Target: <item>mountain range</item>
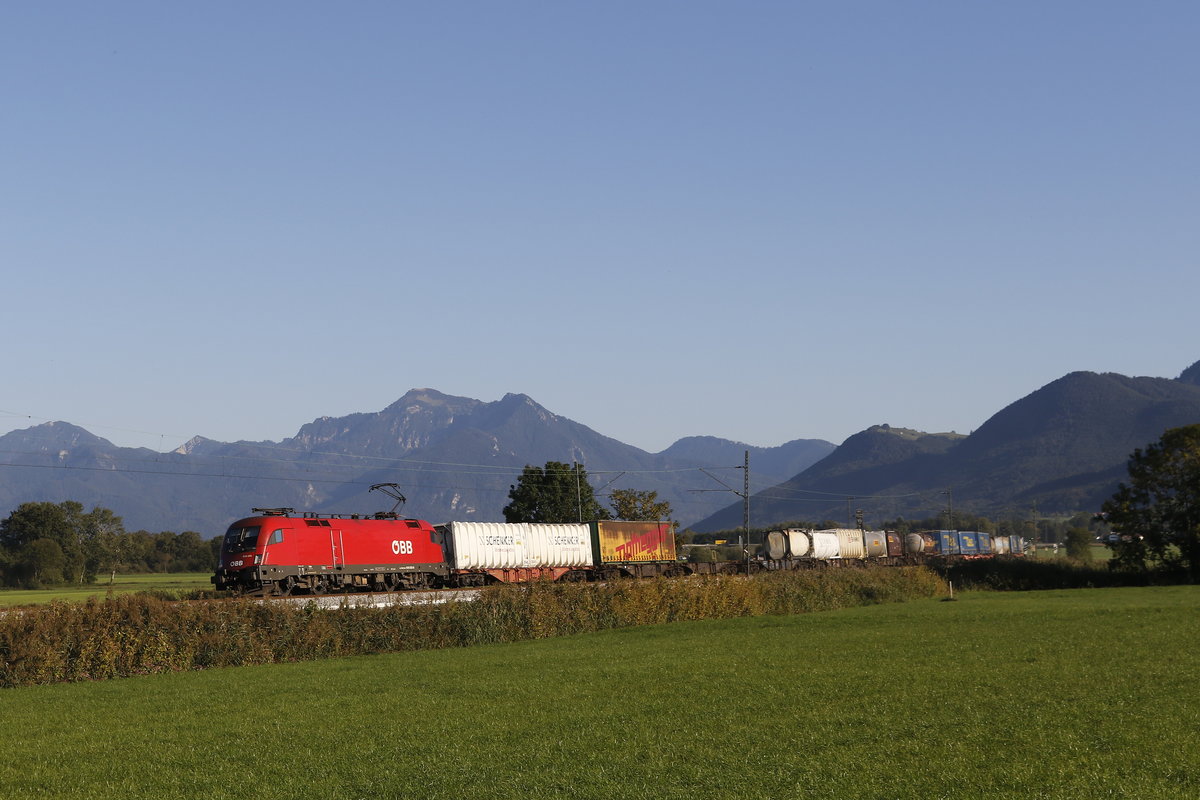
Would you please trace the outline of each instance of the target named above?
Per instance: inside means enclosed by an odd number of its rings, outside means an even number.
[[[1075,372],[1056,380],[999,411],[968,436],[923,433],[879,424],[850,437],[825,459],[796,476],[751,497],[752,519],[774,524],[785,520],[845,520],[852,510],[864,509],[866,518],[878,520],[917,515],[925,517],[956,508],[994,517],[1029,514],[1033,508],[1045,513],[1096,510],[1127,475],[1126,466],[1130,453],[1159,439],[1167,428],[1200,423],[1200,365],[1197,361],[1176,379],[1129,377],[1111,373]],[[739,503],[693,524],[696,530],[719,530],[740,526],[743,514]]]
[[[614,488],[653,490],[674,507],[676,519],[686,525],[721,508],[729,494],[701,468],[740,489],[744,454],[748,449],[757,481],[782,482],[827,456],[836,446],[823,440],[798,440],[766,449],[710,437],[687,437],[658,454],[647,453],[549,411],[524,394],[509,394],[494,403],[446,395],[431,389],[414,389],[380,412],[316,419],[286,440],[225,443],[198,437],[165,454],[142,448],[122,448],[67,422],[48,423],[0,436],[0,513],[6,515],[22,502],[72,500],[113,509],[131,530],[195,530],[209,536],[221,533],[232,520],[249,515],[253,507],[290,507],[299,511],[365,513],[393,509],[393,500],[367,491],[373,483],[397,483],[408,500],[401,513],[438,522],[453,520],[501,520],[509,489],[526,465],[577,461],[584,465],[602,502]]]
[[[1175,380],[1079,372],[1068,374],[999,411],[968,436],[875,425],[837,445],[817,439],[800,439],[766,449],[708,436],[686,437],[659,453],[645,452],[549,411],[524,394],[509,394],[494,403],[446,395],[431,389],[414,389],[382,411],[316,419],[285,440],[224,443],[197,436],[171,452],[119,447],[71,423],[53,422],[0,435],[0,515],[24,502],[72,500],[113,509],[131,530],[195,530],[212,537],[255,507],[292,507],[298,511],[364,513],[392,509],[392,499],[366,491],[374,483],[397,483],[408,499],[402,513],[431,520],[500,520],[509,489],[524,466],[554,461],[583,463],[602,503],[615,488],[653,490],[672,505],[677,521],[698,531],[731,529],[742,524],[743,457],[749,451],[753,487],[768,487],[751,495],[751,525],[756,527],[794,520],[841,519],[862,508],[868,521],[935,514],[943,506],[989,514],[1094,510],[1124,476],[1129,453],[1158,439],[1166,428],[1200,422],[1200,365],[1197,361]]]

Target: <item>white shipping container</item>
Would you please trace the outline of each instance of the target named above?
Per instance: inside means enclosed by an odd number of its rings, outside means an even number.
[[[558,524],[528,523],[524,549],[525,567],[584,567],[593,565],[593,557],[589,524]]]
[[[581,567],[593,564],[589,525],[476,522],[451,522],[437,527],[446,535],[447,558],[453,569],[495,569],[541,567]]]

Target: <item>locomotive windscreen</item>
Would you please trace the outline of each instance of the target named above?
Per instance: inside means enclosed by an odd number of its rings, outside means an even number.
[[[225,536],[223,545],[226,552],[243,552],[255,549],[261,526],[248,526],[240,527],[230,527]]]

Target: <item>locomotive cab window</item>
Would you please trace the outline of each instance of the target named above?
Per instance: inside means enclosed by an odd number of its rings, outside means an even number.
[[[283,540],[283,530],[279,529],[272,532],[267,543],[268,545],[281,543]]]
[[[224,551],[229,552],[243,552],[255,549],[260,531],[260,526],[249,526],[239,527],[235,526],[230,528],[227,532],[224,539]]]

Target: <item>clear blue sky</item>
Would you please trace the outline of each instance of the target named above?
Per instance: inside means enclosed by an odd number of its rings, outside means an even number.
[[[1006,405],[1074,369],[1173,377],[1200,357],[1196,307],[1200,289],[1200,5],[1193,2],[487,2],[209,3],[9,3],[0,13],[0,253],[4,304],[0,432],[52,420],[71,421],[119,444],[169,449],[195,434],[221,440],[285,438],[316,417],[382,409],[415,386],[491,401],[515,391],[603,433],[654,452],[695,433],[772,446],[794,438],[842,439],[873,424],[969,432]]]

